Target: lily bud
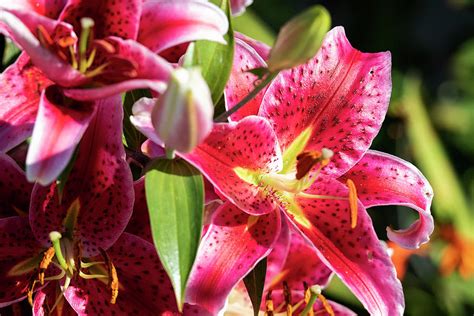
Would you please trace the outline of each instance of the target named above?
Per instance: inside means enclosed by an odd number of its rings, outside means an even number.
[[[182,68],[178,68],[172,73],[166,90],[158,99],[152,111],[151,116],[152,123],[158,136],[163,142],[166,148],[185,153],[190,151],[205,139],[212,129],[213,121],[213,104],[210,91],[204,79],[197,68],[188,69]]]
[[[304,63],[315,55],[319,49],[323,40],[331,25],[331,19],[327,10],[319,5],[315,5],[301,14],[292,19],[283,26],[279,33],[275,44],[272,49],[267,63],[268,69],[272,72],[276,72],[284,69],[288,69]]]

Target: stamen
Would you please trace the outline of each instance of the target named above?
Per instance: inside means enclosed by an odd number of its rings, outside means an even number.
[[[34,288],[36,284],[38,281],[39,280],[35,279],[31,282],[30,282],[27,293],[27,299],[29,304],[33,307],[33,296]]]
[[[303,282],[304,286],[304,301],[306,305],[305,311],[306,309],[307,311],[307,315],[310,316],[314,316],[314,311],[313,306],[315,302],[316,297],[313,295],[307,283],[305,282]],[[309,306],[309,310],[308,308]]]
[[[44,285],[44,274],[51,262],[55,254],[55,250],[54,247],[49,247],[44,253],[42,261],[40,263],[39,268],[38,279],[41,285]]]
[[[331,316],[335,316],[335,314],[331,306],[327,300],[322,294],[318,294],[318,298],[321,302],[323,306],[327,313]]]
[[[71,58],[72,67],[77,70],[78,68],[78,64],[75,52],[73,46],[69,46],[69,51]]]
[[[119,284],[117,273],[116,269],[107,253],[102,248],[98,248],[104,258],[105,263],[107,266],[109,278],[109,282],[108,285],[110,288],[112,293],[111,296],[110,302],[111,304],[115,304],[118,296]]]
[[[82,29],[80,38],[79,43],[79,71],[84,74],[87,69],[87,59],[86,54],[89,42],[90,42],[91,38],[91,31],[94,25],[94,21],[91,18],[85,17],[81,19],[81,25]]]
[[[283,284],[283,289],[286,306],[287,316],[292,316],[293,313],[292,304],[291,292],[286,281],[284,281]]]
[[[74,231],[81,206],[79,198],[76,198],[71,204],[68,209],[66,213],[66,216],[63,222],[66,231],[65,233],[66,237],[72,240],[73,239]]]
[[[265,314],[267,316],[274,316],[274,308],[273,301],[271,297],[272,292],[271,290],[267,292],[265,305],[266,309]]]
[[[349,202],[351,214],[351,228],[353,229],[355,228],[357,224],[358,206],[358,200],[356,187],[354,183],[351,179],[347,179],[346,183],[348,187],[349,191]]]
[[[110,63],[104,63],[98,67],[86,73],[85,74],[86,77],[90,78],[96,76],[100,74],[104,71],[104,69],[110,65]]]
[[[307,151],[298,155],[296,159],[297,159],[297,163],[296,168],[297,171],[296,175],[296,179],[299,180],[301,179],[311,170],[314,165],[321,161],[321,152],[317,151]]]
[[[45,47],[47,48],[53,45],[54,43],[54,42],[50,35],[47,31],[44,26],[40,25],[37,27],[38,37],[38,38],[43,47]]]

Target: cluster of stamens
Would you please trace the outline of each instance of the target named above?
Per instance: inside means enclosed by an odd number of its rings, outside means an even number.
[[[304,289],[304,298],[295,304],[292,303],[292,297],[291,290],[286,281],[283,281],[283,289],[284,301],[275,309],[272,297],[272,290],[269,290],[265,298],[265,316],[273,316],[277,314],[283,315],[292,316],[294,312],[302,308],[304,309],[298,315],[305,316],[305,315],[312,316],[320,313],[325,312],[331,316],[334,316],[335,314],[331,306],[325,297],[321,293],[321,287],[316,285],[309,287],[307,283],[303,281]],[[319,299],[324,309],[315,313],[314,310],[314,304]]]

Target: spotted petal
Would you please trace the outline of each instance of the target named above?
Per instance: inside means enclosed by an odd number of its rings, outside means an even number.
[[[427,180],[416,167],[406,161],[391,155],[375,151],[368,151],[364,156],[354,167],[341,177],[341,180],[351,179],[356,185],[359,199],[365,207],[379,206],[384,205],[400,205],[410,207],[418,212],[420,218],[405,229],[399,230],[387,228],[388,238],[406,248],[417,248],[422,244],[428,242],[430,236],[434,228],[433,218],[430,213],[430,208],[433,195],[433,191]]]
[[[363,53],[353,48],[348,41],[342,27],[336,27],[327,34],[317,55],[306,64],[281,73],[267,90],[259,114],[269,119],[278,137],[283,152],[300,134],[309,129],[310,137],[304,149],[309,150],[331,149],[335,154],[331,162],[322,172],[327,174],[341,175],[355,164],[369,148],[373,139],[379,130],[387,110],[391,91],[390,70],[391,66],[390,53]]]
[[[53,184],[48,187],[34,186],[30,208],[30,222],[35,235],[44,245],[48,245],[49,231],[63,231],[63,223],[67,210],[77,198],[80,203],[80,209],[75,230],[76,238],[82,241],[84,256],[91,256],[98,253],[98,247],[109,248],[118,238],[126,226],[131,215],[133,204],[133,187],[132,176],[126,160],[122,142],[122,120],[123,116],[120,96],[98,101],[96,116],[91,122],[78,148],[77,158],[66,183],[62,197],[61,204],[58,198],[57,185]]]
[[[362,204],[358,204],[357,226],[351,229],[351,213],[348,200],[324,199],[315,199],[296,197],[296,202],[305,219],[304,220],[295,216],[293,220],[301,231],[314,245],[317,249],[321,260],[332,270],[336,273],[358,298],[371,315],[402,315],[404,308],[404,300],[401,285],[396,276],[395,269],[388,255],[387,251],[377,238],[371,220]],[[344,197],[348,197],[348,189],[337,181],[329,178],[320,177],[307,192],[311,194],[318,194]]]
[[[40,100],[38,112],[26,160],[26,172],[28,180],[32,182],[36,181],[42,185],[48,185],[58,177],[67,165],[72,156],[73,152],[87,128],[96,111],[97,104],[90,102],[81,102],[64,98],[60,90],[57,86],[53,85],[43,91]]]
[[[37,243],[31,231],[27,218],[15,216],[13,217],[0,219],[0,245],[2,245],[2,250],[0,253],[0,308],[7,306],[26,297],[27,287],[29,282],[28,275],[16,276],[9,276],[10,269],[23,260],[33,257],[41,252],[41,245]]]
[[[248,183],[238,176],[234,168],[241,168],[257,173],[278,172],[281,168],[282,164],[280,150],[274,133],[267,121],[262,117],[250,116],[236,123],[229,123],[215,124],[213,130],[206,140],[192,152],[188,154],[182,154],[189,162],[193,163],[224,196],[247,213],[257,215],[265,214],[273,211],[275,206],[274,201],[268,198],[263,189],[256,185]]]
[[[258,217],[252,217],[240,210],[229,202],[217,209],[213,216],[211,224],[201,242],[198,253],[189,281],[186,294],[186,301],[204,307],[215,315],[223,307],[226,299],[231,290],[255,265],[259,260],[268,254],[279,235],[281,222],[279,212],[274,212]]]
[[[4,71],[0,76],[0,140],[0,151],[5,152],[18,145],[31,135],[36,117],[40,96],[43,89],[52,83],[42,73],[39,69],[33,66],[26,54],[21,54],[17,61]]]
[[[134,182],[134,186],[135,200],[133,209],[133,213],[127,226],[126,232],[130,233],[142,238],[147,241],[153,242],[151,233],[149,216],[145,193],[144,180],[144,176],[138,180]]]
[[[259,55],[264,61],[268,60],[269,55],[271,47],[264,43],[249,37],[243,34],[238,32],[234,32],[234,36],[240,40],[244,41],[247,44],[253,48]]]
[[[60,12],[64,7],[66,0],[19,0],[15,1],[6,1],[0,5],[1,8],[12,9],[17,9],[22,10],[33,11],[43,16],[51,18],[57,18]]]
[[[27,214],[29,207],[29,200],[33,185],[27,181],[24,172],[18,166],[12,158],[4,154],[0,154],[0,218],[12,216],[20,214]]]
[[[80,19],[83,17],[88,17],[94,20],[94,36],[97,38],[103,38],[109,36],[118,36],[124,38],[136,39],[137,36],[143,0],[129,0],[125,1],[107,0],[99,0],[95,1],[85,0],[69,0],[60,17],[60,20],[65,21],[73,25],[75,30],[80,30]]]
[[[120,286],[116,304],[110,304],[111,290],[102,282],[94,280],[85,280],[81,278],[66,291],[65,296],[69,303],[79,315],[111,315],[115,314],[140,315],[163,315],[178,313],[172,286],[160,262],[153,244],[131,234],[123,233],[117,241],[107,252],[116,269]]]
[[[191,0],[173,1],[175,0],[159,0],[155,1],[148,1],[143,6],[143,11],[140,23],[138,41],[150,48],[154,52],[159,53],[168,48],[184,43],[197,40],[210,40],[225,43],[223,36],[227,31],[228,27],[228,22],[226,17],[220,9],[207,1]]]
[[[266,63],[252,47],[240,39],[236,38],[235,41],[235,48],[232,71],[231,72],[230,78],[225,88],[226,105],[227,109],[231,109],[254,89],[257,78],[258,77],[247,71],[251,69],[262,67],[266,67]],[[237,121],[248,115],[257,115],[265,90],[264,89],[243,107],[231,116],[232,120]]]

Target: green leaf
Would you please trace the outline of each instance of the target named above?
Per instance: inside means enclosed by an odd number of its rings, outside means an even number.
[[[214,42],[206,41],[204,40],[196,42],[193,57],[193,65],[201,67],[201,72],[209,87],[212,95],[212,99],[215,105],[217,104],[223,93],[226,84],[231,72],[234,52],[234,39],[232,26],[230,20],[231,14],[228,0],[212,0],[212,2],[221,8],[226,14],[229,21],[229,29],[227,33],[224,37],[227,43],[226,45]]]
[[[132,114],[132,107],[136,101],[143,97],[152,98],[150,91],[147,89],[138,89],[126,93],[123,100],[124,115],[123,122],[123,129],[124,135],[126,142],[127,147],[132,149],[139,150],[141,145],[145,138],[133,125],[130,121],[130,117]]]
[[[254,312],[254,316],[258,315],[262,299],[265,281],[266,272],[267,266],[267,259],[266,257],[259,262],[258,262],[256,266],[247,274],[243,280],[249,296],[251,300]]]
[[[178,305],[181,311],[183,303],[187,281],[196,255],[201,235],[202,218],[204,198],[204,187],[202,175],[193,167],[183,160],[173,160],[161,159],[153,162],[145,177],[145,186],[147,203],[149,211],[152,234],[155,246],[161,261],[173,285]]]

